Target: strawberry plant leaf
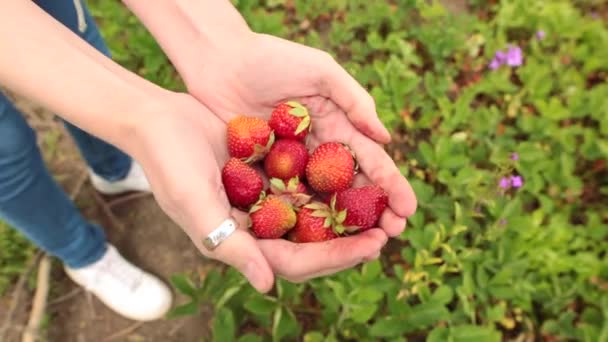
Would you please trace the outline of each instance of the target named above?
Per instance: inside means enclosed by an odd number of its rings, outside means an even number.
[[[213,342],[230,341],[235,340],[236,330],[236,325],[233,313],[231,310],[225,307],[221,307],[216,313],[213,319],[212,325],[213,333]]]

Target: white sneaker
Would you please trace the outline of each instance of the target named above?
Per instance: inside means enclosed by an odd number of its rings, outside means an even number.
[[[163,282],[126,261],[113,246],[108,244],[107,251],[102,258],[93,264],[82,268],[74,269],[64,266],[65,271],[72,280],[93,294],[111,309],[127,318],[138,321],[146,321],[155,320],[163,317],[171,307],[173,299],[171,291]]]
[[[143,169],[137,162],[133,161],[129,172],[124,179],[117,181],[108,181],[96,174],[89,168],[89,172],[92,184],[95,189],[100,192],[109,195],[113,195],[131,191],[151,192],[151,188]]]

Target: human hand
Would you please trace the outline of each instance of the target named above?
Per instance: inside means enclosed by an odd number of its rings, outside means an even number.
[[[313,121],[308,147],[313,148],[323,142],[340,141],[350,146],[356,154],[362,173],[355,181],[360,184],[371,182],[377,184],[386,190],[389,196],[389,206],[379,224],[389,236],[399,235],[405,228],[406,218],[414,213],[417,205],[414,192],[393,161],[378,143],[387,143],[390,139],[389,134],[378,119],[373,98],[341,67],[326,52],[268,35],[252,33],[241,39],[234,39],[231,46],[213,53],[206,53],[205,66],[184,68],[182,73],[190,92],[226,122],[239,113],[268,119],[273,107],[283,101],[296,100],[307,106]]]
[[[153,193],[162,209],[185,231],[202,254],[237,268],[259,292],[266,292],[272,288],[275,275],[297,283],[319,276],[333,273],[377,257],[387,238],[382,230],[374,229],[359,235],[323,243],[296,244],[285,240],[256,240],[246,229],[247,214],[230,206],[221,181],[221,169],[229,158],[226,145],[226,125],[191,96],[180,94],[172,98],[171,106],[148,121],[138,134],[139,146],[134,152],[149,178]],[[203,239],[222,222],[232,215],[239,223],[239,229],[211,253],[202,244]]]

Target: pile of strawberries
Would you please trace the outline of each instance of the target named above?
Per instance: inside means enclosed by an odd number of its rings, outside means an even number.
[[[358,167],[355,156],[347,146],[339,142],[326,142],[309,151],[304,143],[311,129],[311,118],[306,107],[295,101],[287,101],[275,107],[268,121],[255,117],[237,116],[228,123],[227,141],[230,158],[222,169],[222,181],[231,205],[249,213],[249,228],[258,238],[265,239],[286,238],[291,241],[300,243],[324,241],[359,232],[377,226],[380,217],[388,203],[388,197],[383,189],[375,185],[370,185],[354,188],[352,183]],[[257,169],[263,170],[270,183],[266,190],[261,172]]]

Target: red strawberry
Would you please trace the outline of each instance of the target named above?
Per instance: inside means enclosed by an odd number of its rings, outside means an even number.
[[[298,243],[316,242],[325,241],[337,238],[339,236],[333,229],[335,223],[329,215],[329,207],[323,203],[315,201],[305,206],[298,211],[297,216],[297,222],[294,228],[288,233],[287,237],[290,241]]]
[[[288,180],[297,176],[301,178],[305,176],[305,171],[309,156],[308,151],[303,143],[296,140],[282,139],[275,142],[272,146],[264,161],[264,165],[265,171],[268,177],[278,178],[284,180]]]
[[[342,223],[347,231],[351,232],[356,231],[363,231],[377,226],[380,217],[388,204],[388,195],[382,188],[376,185],[369,185],[357,188],[352,188],[339,192],[332,197],[331,204],[332,209],[336,212],[346,211],[346,218]]]
[[[274,130],[277,137],[283,138],[303,140],[311,129],[311,120],[307,109],[299,103],[295,101],[289,101],[280,104],[272,111],[269,123],[270,127]]]
[[[259,199],[263,189],[263,182],[261,176],[248,164],[237,158],[230,158],[224,166],[222,170],[222,181],[224,186],[230,203],[234,206],[240,208],[248,208]]]
[[[308,194],[306,186],[301,182],[300,182],[298,177],[294,177],[287,182],[277,178],[270,178],[270,190],[272,194],[279,196],[290,203],[296,207],[300,207],[310,202],[312,196]]]
[[[227,133],[227,141],[229,153],[231,157],[239,158],[248,163],[254,162],[262,159],[268,152],[274,141],[274,134],[267,122],[259,118],[240,115],[228,122]]]
[[[293,228],[296,223],[296,213],[291,205],[277,196],[270,195],[264,197],[252,207],[249,213],[249,227],[259,239],[277,239],[281,237],[288,231]]]
[[[306,177],[311,187],[317,192],[323,193],[330,192],[335,192],[347,189],[352,185],[355,171],[357,166],[353,155],[349,148],[342,144],[337,142],[329,142],[320,145],[314,150],[309,159],[306,170]]]

